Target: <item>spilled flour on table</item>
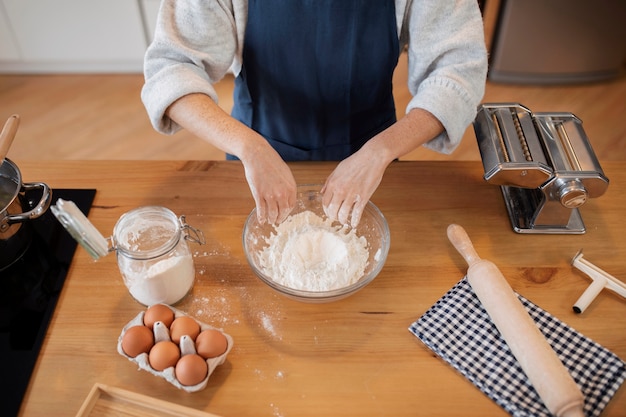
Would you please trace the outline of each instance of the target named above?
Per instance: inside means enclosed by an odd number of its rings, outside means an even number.
[[[189,312],[194,316],[202,319],[213,326],[223,328],[228,325],[239,324],[239,319],[235,311],[233,311],[227,297],[227,292],[223,289],[213,290],[212,295],[202,296],[195,296],[189,300]]]
[[[283,417],[283,415],[280,410],[278,406],[273,403],[270,403],[270,407],[272,408],[273,414],[276,417]]]
[[[271,318],[265,314],[263,312],[260,316],[261,320],[261,323],[264,329],[275,339],[282,340],[282,339],[283,338],[278,336],[275,329],[274,330],[274,325]]]
[[[324,219],[309,210],[288,217],[266,240],[269,245],[261,251],[259,258],[262,271],[276,282],[289,288],[308,291],[328,291],[348,286],[359,280],[363,275],[368,263],[369,252],[367,238],[356,236],[356,231],[348,226],[334,225],[330,219]]]

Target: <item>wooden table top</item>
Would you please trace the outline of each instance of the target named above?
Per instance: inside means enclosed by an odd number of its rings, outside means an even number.
[[[464,276],[467,266],[446,238],[446,227],[453,222],[465,227],[480,256],[496,263],[515,290],[572,327],[626,360],[626,300],[605,289],[583,314],[574,314],[572,306],[591,280],[570,265],[571,258],[583,247],[586,259],[626,282],[626,225],[624,221],[626,164],[613,162],[602,165],[611,183],[605,195],[588,201],[580,210],[588,231],[582,235],[520,235],[512,231],[499,188],[484,182],[481,162],[394,162],[371,200],[387,218],[391,233],[391,247],[385,268],[372,283],[350,298],[326,304],[303,304],[276,294],[258,280],[246,262],[241,243],[242,228],[254,204],[239,162],[134,161],[16,161],[25,182],[44,181],[53,188],[97,188],[97,195],[89,219],[107,237],[121,214],[142,205],[161,205],[187,217],[187,223],[204,231],[207,241],[205,246],[192,245],[197,279],[192,292],[176,307],[199,320],[222,329],[234,338],[234,346],[225,363],[216,369],[205,390],[190,394],[143,370],[117,353],[116,346],[122,327],[145,308],[131,298],[122,281],[114,254],[93,262],[85,250],[79,247],[64,286],[21,411],[21,416],[74,416],[96,382],[227,417],[262,416],[492,416],[507,415],[502,409],[409,332],[408,327]],[[323,182],[335,163],[293,163],[292,167],[298,183]],[[626,394],[623,385],[604,411],[604,416],[626,416]]]

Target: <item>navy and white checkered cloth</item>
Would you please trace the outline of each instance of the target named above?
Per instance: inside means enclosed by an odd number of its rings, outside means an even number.
[[[550,416],[549,412],[532,386],[469,284],[465,276],[415,322],[409,328],[425,345],[456,369],[512,416]],[[599,416],[626,377],[626,363],[610,351],[584,336],[523,297],[517,296],[568,370],[585,396],[585,416]]]

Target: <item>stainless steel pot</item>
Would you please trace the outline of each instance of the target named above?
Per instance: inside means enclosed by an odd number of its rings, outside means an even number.
[[[50,205],[52,197],[52,192],[49,186],[43,182],[22,183],[21,173],[17,165],[7,158],[0,166],[0,271],[12,264],[15,260],[19,259],[29,246],[32,234],[31,226],[29,221],[39,217],[46,212]],[[31,204],[25,195],[26,191],[40,190],[41,194],[40,200],[36,203]]]

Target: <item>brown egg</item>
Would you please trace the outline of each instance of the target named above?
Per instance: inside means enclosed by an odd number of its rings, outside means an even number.
[[[137,325],[127,329],[122,337],[121,345],[124,352],[129,356],[134,358],[135,357],[142,353],[148,353],[154,344],[154,336],[152,330],[142,325]]]
[[[193,318],[186,316],[182,316],[175,319],[170,327],[170,336],[172,341],[178,344],[180,342],[180,338],[185,335],[189,336],[194,342],[200,332],[200,326]]]
[[[176,344],[168,340],[157,342],[150,350],[148,360],[151,367],[158,371],[162,371],[176,364],[180,357],[180,349]]]
[[[156,304],[149,307],[145,312],[143,320],[145,327],[153,328],[154,323],[158,321],[162,322],[169,328],[174,320],[174,311],[165,305],[161,304]]]
[[[198,354],[204,358],[207,359],[219,356],[226,352],[228,345],[227,340],[223,333],[217,330],[208,329],[201,332],[196,339],[196,349]]]
[[[198,384],[204,380],[208,373],[208,364],[202,357],[196,354],[187,354],[180,358],[180,359],[176,365],[175,371],[175,375],[177,379],[182,385],[191,386]]]

